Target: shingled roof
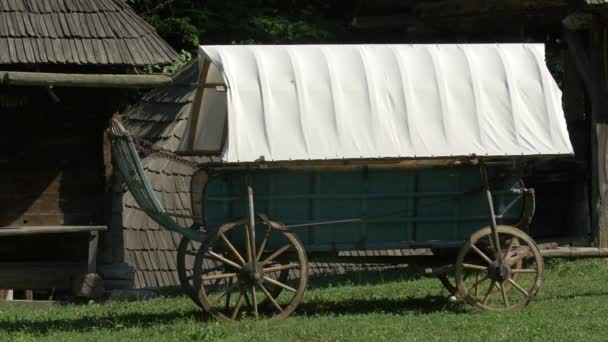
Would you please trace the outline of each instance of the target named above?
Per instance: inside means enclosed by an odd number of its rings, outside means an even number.
[[[122,0],[0,0],[0,64],[69,64],[92,65],[123,65],[138,66],[170,63],[178,58],[178,54],[156,34],[155,30],[141,18]]]

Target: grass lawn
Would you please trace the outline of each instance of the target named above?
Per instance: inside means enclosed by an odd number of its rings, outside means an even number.
[[[277,322],[247,320],[237,323],[218,323],[208,319],[186,296],[170,296],[139,302],[113,302],[97,304],[58,306],[44,308],[0,307],[0,340],[82,340],[99,341],[144,340],[148,341],[205,340],[337,341],[359,340],[363,341],[394,340],[429,341],[460,340],[465,341],[532,340],[555,341],[606,341],[608,337],[608,262],[601,260],[582,260],[569,262],[548,262],[544,285],[540,295],[531,305],[522,311],[509,313],[478,313],[462,303],[450,303],[439,282],[434,279],[414,279],[406,274],[371,272],[330,279],[313,280],[295,317]]]

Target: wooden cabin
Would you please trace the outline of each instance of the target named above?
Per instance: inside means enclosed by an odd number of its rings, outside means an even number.
[[[137,69],[148,65],[169,64],[178,58],[177,53],[157,35],[153,28],[142,19],[122,0],[77,0],[63,1],[12,0],[0,2],[0,115],[3,124],[0,139],[0,289],[73,289],[79,291],[84,275],[97,273],[96,263],[113,262],[111,232],[107,231],[111,209],[109,192],[111,169],[108,138],[105,133],[110,117],[120,109],[130,92],[124,88],[148,88],[170,83],[170,77],[136,74]],[[96,260],[99,250],[107,251],[103,260]]]

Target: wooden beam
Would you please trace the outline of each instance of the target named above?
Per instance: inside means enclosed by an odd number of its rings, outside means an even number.
[[[172,84],[172,79],[165,75],[135,75],[113,74],[77,74],[55,73],[25,72],[15,72],[11,71],[7,72],[0,71],[0,84],[19,86],[39,86],[74,87],[111,88],[152,88]]]
[[[591,74],[590,59],[584,47],[584,43],[582,41],[583,33],[576,31],[571,30],[566,28],[564,31],[564,39],[568,45],[568,49],[575,63],[578,70],[580,76],[588,93],[592,92],[591,91]]]
[[[2,262],[0,265],[0,288],[17,289],[48,289],[52,288],[59,289],[71,289],[72,286],[71,282],[73,277],[86,273],[86,264],[74,262]]]
[[[96,273],[97,258],[98,250],[99,231],[95,230],[90,232],[89,241],[88,251],[87,266],[87,271],[89,274]]]
[[[603,35],[605,31],[606,24],[602,22],[599,15],[594,14],[591,33],[590,70],[591,81],[589,91],[592,113],[591,130],[591,142],[592,150],[591,163],[592,185],[592,222],[595,241],[598,247],[608,247],[608,150],[608,95],[606,91],[608,82],[605,78],[605,69],[606,59]]]
[[[215,82],[208,82],[203,85],[203,88],[208,89],[213,88],[217,89],[218,88],[227,88],[227,86],[225,83]]]
[[[95,232],[108,230],[106,226],[25,226],[23,227],[0,227],[0,237],[11,236],[33,235],[48,234],[75,233],[86,232]]]
[[[576,65],[584,85],[591,107],[590,143],[591,149],[590,167],[591,171],[591,222],[595,244],[600,248],[608,247],[608,121],[608,81],[605,74],[607,62],[605,33],[607,24],[603,22],[599,14],[593,13],[591,19],[591,30],[579,32],[566,29],[564,36],[571,54],[576,61]],[[582,40],[589,36],[591,43],[588,49]]]
[[[545,249],[540,251],[541,255],[545,258],[585,258],[583,257],[592,258],[601,258],[608,257],[608,248],[579,247],[559,247],[551,249]]]
[[[207,78],[211,63],[207,59],[204,63],[199,75],[198,85],[193,103],[190,117],[190,121],[188,141],[187,145],[189,150],[192,151],[194,150],[194,144],[198,122],[202,105],[205,87]]]

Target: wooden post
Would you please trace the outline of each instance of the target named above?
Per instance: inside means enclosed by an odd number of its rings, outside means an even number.
[[[608,247],[608,158],[606,154],[608,149],[608,90],[605,70],[606,66],[606,25],[598,14],[592,14],[591,18],[589,51],[587,53],[580,31],[566,30],[564,37],[568,44],[569,51],[574,58],[579,72],[585,86],[591,107],[590,143],[591,147],[590,169],[591,173],[591,220],[595,244],[600,247]]]
[[[195,96],[194,101],[192,105],[190,128],[187,147],[189,151],[193,151],[197,128],[204,95],[205,86],[211,63],[209,61],[205,61],[199,74],[198,84]]]
[[[87,273],[96,273],[97,258],[98,246],[98,239],[99,235],[98,231],[90,231],[89,242],[88,254],[87,263]]]
[[[592,220],[595,243],[600,247],[608,247],[608,158],[607,154],[608,134],[608,93],[606,85],[605,70],[606,61],[605,48],[605,25],[597,14],[593,18],[591,32],[590,71],[590,80],[591,84],[589,88],[592,112],[591,123],[591,149],[592,203]]]

